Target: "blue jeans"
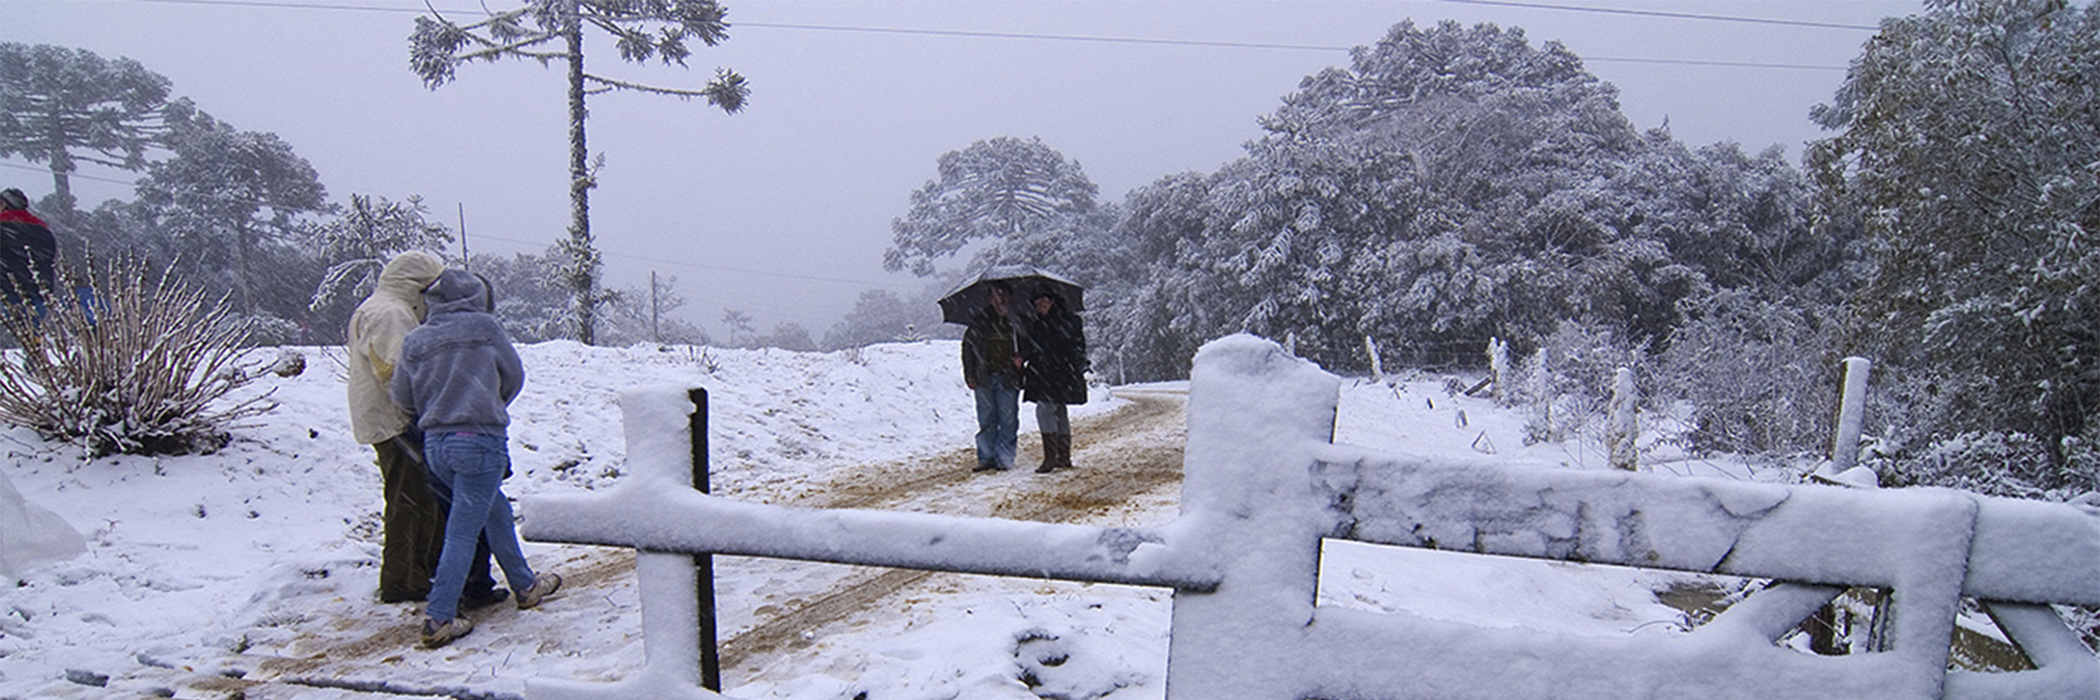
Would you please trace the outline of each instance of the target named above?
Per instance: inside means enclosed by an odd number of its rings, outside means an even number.
[[[992,374],[983,378],[975,390],[976,406],[979,429],[976,435],[977,460],[979,465],[1003,469],[1010,469],[1015,462],[1017,450],[1019,387],[1013,378],[999,374]]]
[[[4,291],[5,302],[19,311],[33,311],[30,316],[33,325],[40,327],[49,314],[49,308],[41,293],[33,293],[27,300],[28,310],[21,309],[24,302],[23,296],[17,292],[13,284],[0,283],[0,291]],[[93,287],[78,287],[73,289],[84,321],[90,326],[97,325],[97,310],[106,310],[106,305],[96,295]]]
[[[484,537],[511,590],[518,593],[530,588],[537,578],[527,564],[515,532],[513,512],[500,487],[510,463],[505,437],[468,433],[435,433],[426,435],[424,450],[433,488],[449,492],[451,507],[446,521],[444,542],[425,615],[443,622],[457,616],[459,600],[473,559],[478,538]]]

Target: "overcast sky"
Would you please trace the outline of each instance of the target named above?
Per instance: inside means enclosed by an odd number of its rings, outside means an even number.
[[[696,45],[688,70],[623,65],[602,35],[586,39],[592,73],[666,85],[697,88],[720,66],[740,71],[753,85],[748,109],[731,117],[700,103],[629,93],[591,97],[590,151],[605,158],[591,218],[613,285],[641,287],[652,272],[676,277],[690,317],[721,338],[723,309],[746,311],[763,333],[791,321],[820,337],[870,287],[912,296],[924,283],[881,270],[881,255],[912,191],[934,177],[937,156],[992,136],[1036,137],[1080,163],[1108,201],[1167,174],[1214,171],[1260,133],[1256,123],[1308,74],[1347,62],[1347,48],[1372,43],[1402,19],[1426,26],[1445,19],[1522,28],[1535,46],[1557,40],[1585,59],[1589,71],[1618,86],[1625,114],[1642,129],[1664,123],[1687,144],[1734,141],[1753,151],[1777,144],[1798,160],[1802,142],[1823,136],[1806,118],[1810,107],[1828,101],[1880,17],[1921,11],[1919,0],[1817,0],[1237,2],[1194,0],[1038,1],[728,0],[731,39],[716,48]],[[407,37],[424,0],[0,0],[0,41],[53,44],[132,58],[173,81],[173,91],[240,129],[276,133],[317,168],[331,195],[423,196],[437,218],[457,227],[462,207],[469,243],[475,253],[540,252],[567,232],[565,86],[561,71],[518,61],[462,65],[454,82],[432,92],[407,67]],[[86,204],[130,196],[131,173],[85,170],[74,186]],[[50,179],[24,160],[0,160],[0,180],[42,197]],[[477,17],[479,2],[429,0],[459,22]],[[484,0],[500,11],[518,0]]]

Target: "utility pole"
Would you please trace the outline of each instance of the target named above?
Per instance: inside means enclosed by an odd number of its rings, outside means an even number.
[[[470,258],[467,241],[467,230],[464,218],[464,206],[462,201],[458,205],[458,216],[460,236],[460,241],[462,257],[462,269],[466,269],[470,270]]]

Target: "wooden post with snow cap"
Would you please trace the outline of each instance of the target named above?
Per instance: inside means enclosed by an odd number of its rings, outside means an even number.
[[[1841,379],[1842,392],[1831,458],[1833,474],[1841,473],[1857,465],[1857,457],[1862,434],[1866,385],[1872,365],[1871,361],[1858,357],[1849,357],[1842,360]]]
[[[637,698],[673,700],[717,700],[721,683],[715,646],[711,552],[703,550],[678,551],[667,547],[636,546],[636,583],[643,609],[642,622],[644,667],[634,675],[615,684],[536,679],[527,682],[526,696],[535,700],[603,700]],[[706,395],[705,390],[642,389],[623,392],[621,400],[629,473],[620,489],[670,497],[699,496],[708,489]],[[537,541],[576,541],[545,537],[547,530],[559,531],[582,522],[605,521],[608,513],[626,509],[615,503],[605,510],[586,508],[572,511],[564,506],[589,505],[590,498],[575,503],[529,500],[520,534]],[[630,534],[649,529],[635,522],[620,526]]]
[[[1308,477],[1316,472],[1315,449],[1331,444],[1341,380],[1269,341],[1240,334],[1209,342],[1197,353],[1191,374],[1181,518],[1173,527],[1202,539],[1177,545],[1211,556],[1223,581],[1214,592],[1178,591],[1174,599],[1166,688],[1169,700],[1276,700],[1309,696],[1300,670],[1322,666],[1308,647],[1315,610],[1320,537],[1333,530],[1324,493],[1308,487]]]
[[[1809,476],[1817,482],[1873,488],[1879,485],[1878,475],[1872,469],[1858,467],[1857,460],[1863,428],[1866,386],[1872,365],[1871,361],[1858,357],[1847,357],[1841,362],[1840,373],[1841,394],[1833,435],[1833,441],[1828,463]]]

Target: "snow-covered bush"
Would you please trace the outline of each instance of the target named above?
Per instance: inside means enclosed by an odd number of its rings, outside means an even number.
[[[1657,355],[1656,383],[1665,396],[1690,408],[1687,429],[1680,439],[1694,451],[1783,454],[1821,451],[1829,446],[1837,393],[1837,360],[1831,328],[1807,311],[1740,292],[1724,292],[1685,306],[1689,320],[1672,334],[1669,347]]]
[[[1564,320],[1536,351],[1522,362],[1517,374],[1520,378],[1514,387],[1519,405],[1525,406],[1528,416],[1525,428],[1527,442],[1557,442],[1600,429],[1610,402],[1618,367],[1630,367],[1638,372],[1646,365],[1646,348],[1634,344],[1612,329],[1585,323]]]
[[[251,315],[233,317],[229,320],[246,326],[246,336],[242,344],[250,346],[273,346],[311,343],[300,322],[265,312]]]
[[[2062,502],[2100,487],[2094,468],[2100,465],[2100,458],[2089,441],[2072,438],[2063,446],[2070,469],[2055,468],[2046,443],[2025,433],[1971,432],[1935,441],[1906,456],[1897,456],[1876,465],[1886,484],[1894,486],[1928,485],[1953,487],[1992,495]]]
[[[266,394],[222,401],[257,375],[240,363],[249,332],[247,322],[233,319],[223,299],[208,303],[202,292],[166,274],[151,274],[141,262],[121,261],[103,268],[90,306],[72,302],[75,292],[45,293],[54,302],[41,322],[21,307],[9,308],[0,321],[22,347],[0,358],[0,422],[33,429],[47,438],[77,442],[94,454],[176,454],[213,451],[228,442],[228,430],[240,421],[274,409]]]

